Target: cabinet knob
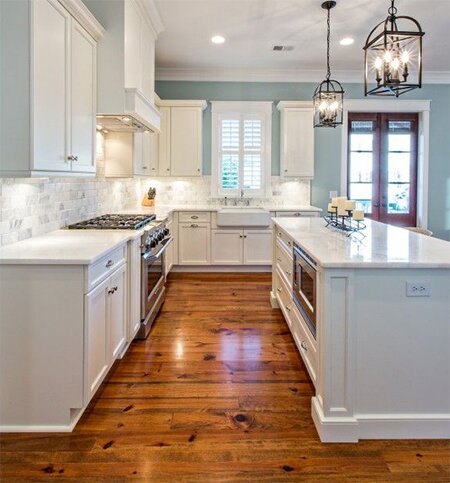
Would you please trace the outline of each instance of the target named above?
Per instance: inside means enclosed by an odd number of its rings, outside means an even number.
[[[106,265],[106,269],[107,268],[111,267],[114,263],[114,261],[110,259],[110,260],[107,261],[105,267]]]
[[[288,305],[285,306],[286,310],[288,310],[290,312],[291,311],[291,307]]]
[[[170,171],[170,168],[167,168],[166,171]]]
[[[285,168],[284,172],[288,172],[287,168],[286,170]]]
[[[147,170],[148,169],[147,166],[142,166],[143,171],[144,170]]]
[[[200,172],[200,168],[198,168],[197,171]]]
[[[302,349],[306,351],[308,351],[308,349],[307,345],[305,341],[302,341],[301,344],[300,343]]]
[[[198,228],[199,225],[197,224],[191,224],[190,227],[193,228]]]
[[[277,288],[277,290],[280,294],[282,291],[282,289],[281,288]]]
[[[281,262],[282,261],[281,257],[277,257],[277,261]]]
[[[288,270],[287,269],[286,274],[289,276],[293,275],[292,274],[292,272]]]
[[[199,217],[197,215],[193,215],[192,214],[191,219],[197,220]]]
[[[240,238],[243,238],[242,234],[241,236],[240,234]]]

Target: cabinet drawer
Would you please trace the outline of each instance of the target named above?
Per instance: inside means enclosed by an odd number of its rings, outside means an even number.
[[[293,243],[291,238],[286,234],[282,231],[281,231],[279,227],[275,227],[278,241],[284,243],[285,246],[288,252],[293,256]]]
[[[276,261],[277,267],[285,276],[288,281],[290,286],[292,287],[293,267],[293,259],[287,251],[284,244],[283,246],[280,242],[277,242],[276,247]]]
[[[86,292],[88,292],[126,261],[126,243],[103,257],[91,265],[87,267],[86,286]]]
[[[210,222],[211,220],[210,212],[180,212],[179,215],[179,221],[182,222]]]
[[[278,302],[287,322],[290,327],[292,326],[292,319],[291,315],[293,306],[294,304],[292,298],[292,290],[287,284],[282,273],[277,268],[276,273],[276,295]]]
[[[307,368],[314,385],[316,384],[317,372],[317,346],[316,342],[310,334],[309,330],[295,304],[294,303],[290,313],[291,317],[291,331],[295,342]]]

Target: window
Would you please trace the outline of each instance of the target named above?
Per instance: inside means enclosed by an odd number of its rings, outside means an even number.
[[[242,195],[248,197],[265,196],[270,185],[271,165],[271,128],[272,102],[212,102],[212,194],[219,197],[230,196],[238,197]]]
[[[359,208],[364,209],[368,216],[376,220],[402,226],[416,226],[417,179],[418,114],[405,114],[349,113],[348,172],[348,196],[358,202]]]

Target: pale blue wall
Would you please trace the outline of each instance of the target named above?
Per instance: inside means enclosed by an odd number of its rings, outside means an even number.
[[[429,227],[439,237],[450,240],[450,85],[430,85],[407,94],[403,98],[431,100],[430,131],[429,203]],[[253,83],[231,82],[198,82],[158,81],[155,88],[162,99],[192,99],[250,101],[272,101],[276,104],[279,100],[309,100],[316,85],[309,83]],[[334,129],[315,129],[315,178],[312,183],[311,203],[322,208],[326,208],[329,190],[340,190],[340,176],[341,128]],[[204,117],[204,144],[203,148],[204,174],[211,173],[211,112],[209,106]],[[279,113],[274,107],[272,143],[272,174],[279,175],[280,151]],[[363,98],[362,84],[345,84],[346,98]]]

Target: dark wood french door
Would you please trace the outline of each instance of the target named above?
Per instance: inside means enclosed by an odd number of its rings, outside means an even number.
[[[349,113],[348,120],[348,194],[349,198],[357,201],[358,208],[363,209],[368,217],[381,222],[402,226],[416,226],[417,198],[417,163],[418,141],[418,114],[412,113]]]

